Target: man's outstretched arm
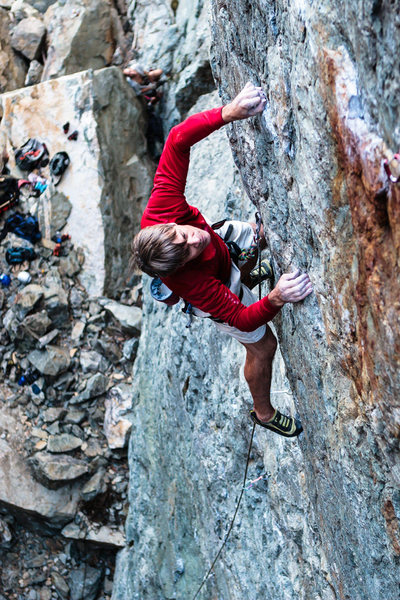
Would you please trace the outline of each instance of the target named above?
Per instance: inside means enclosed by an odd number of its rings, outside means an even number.
[[[261,89],[248,82],[243,89],[232,102],[222,107],[198,113],[190,117],[172,129],[167,139],[154,180],[154,186],[145,215],[145,224],[147,225],[164,220],[166,222],[183,217],[188,208],[184,194],[189,163],[191,146],[226,124],[233,121],[248,118],[263,111],[266,101],[265,96]]]
[[[248,82],[240,93],[235,97],[233,101],[222,108],[222,117],[225,123],[227,123],[248,118],[260,113],[263,111],[266,103],[266,97],[261,87],[257,87]]]

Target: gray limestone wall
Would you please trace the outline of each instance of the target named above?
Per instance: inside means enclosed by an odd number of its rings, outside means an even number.
[[[398,281],[398,189],[389,183],[381,165],[389,149],[396,151],[399,143],[398,106],[392,107],[399,76],[389,57],[400,39],[392,34],[398,20],[398,3],[304,2],[287,3],[257,2],[212,2],[212,62],[222,95],[226,100],[249,78],[264,86],[269,103],[261,118],[231,128],[230,140],[250,197],[262,212],[277,275],[295,266],[310,272],[316,293],[299,306],[286,306],[276,323],[290,383],[306,430],[302,447],[307,492],[318,520],[318,532],[326,558],[335,598],[389,598],[398,595],[399,578],[398,381]]]
[[[301,416],[305,431],[299,441],[287,441],[257,430],[248,476],[252,479],[266,472],[269,478],[247,490],[235,530],[201,597],[205,599],[256,600],[385,600],[398,597],[400,577],[399,407],[398,403],[399,259],[399,190],[387,180],[381,163],[399,144],[397,89],[398,85],[398,2],[344,2],[215,0],[211,2],[211,63],[222,101],[229,101],[248,79],[263,86],[269,102],[262,116],[226,128],[234,158],[248,196],[262,213],[276,277],[295,267],[309,271],[316,292],[301,305],[285,307],[275,322],[283,359],[276,360],[273,391],[275,405]],[[251,402],[241,371],[243,352],[233,342],[216,335],[210,323],[196,322],[189,334],[178,312],[154,305],[145,292],[143,332],[134,372],[133,430],[130,447],[130,511],[127,522],[127,547],[119,556],[112,600],[192,598],[224,537],[240,489],[251,428],[247,412]],[[218,205],[218,214],[231,210],[242,219],[249,212],[235,205],[231,187],[218,197],[201,192],[215,179],[215,190],[226,183],[227,146],[214,156],[215,140],[194,151],[192,161],[209,160],[209,168],[189,190],[188,199],[205,211]]]

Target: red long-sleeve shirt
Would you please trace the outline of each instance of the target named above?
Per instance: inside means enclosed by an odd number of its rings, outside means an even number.
[[[191,225],[206,231],[211,235],[211,241],[200,255],[187,263],[172,275],[161,279],[175,293],[199,309],[243,331],[252,331],[273,318],[280,311],[268,301],[268,296],[248,307],[242,304],[239,299],[224,283],[229,279],[231,267],[231,259],[225,243],[209,226],[197,208],[188,205],[184,194],[190,157],[190,147],[225,124],[222,118],[222,108],[216,108],[193,115],[172,129],[167,139],[154,180],[154,186],[147,206],[144,212],[141,223],[142,228],[156,224],[172,222]]]

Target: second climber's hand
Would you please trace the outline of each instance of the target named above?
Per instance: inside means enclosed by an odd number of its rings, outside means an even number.
[[[295,303],[300,301],[307,297],[313,290],[309,275],[306,273],[301,273],[298,269],[291,273],[283,274],[275,287],[268,296],[269,301],[275,306],[282,306],[288,302]]]
[[[239,94],[234,99],[232,102],[224,106],[222,110],[222,118],[227,123],[237,120],[246,119],[262,112],[266,104],[266,97],[261,87],[257,87],[251,83],[248,82]]]

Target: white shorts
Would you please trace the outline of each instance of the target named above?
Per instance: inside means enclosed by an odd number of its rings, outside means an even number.
[[[223,226],[215,231],[225,241],[232,241],[236,243],[241,250],[246,250],[255,245],[253,227],[248,223],[237,221],[226,221]],[[232,260],[230,278],[226,285],[232,292],[240,298],[242,303],[247,306],[257,302],[257,298],[248,287],[241,282],[241,274],[239,269]],[[258,342],[265,334],[267,326],[263,325],[250,332],[245,332],[227,324],[214,321],[218,330],[229,335],[244,344],[250,344]],[[193,307],[193,315],[201,317],[208,317],[211,315]],[[225,239],[229,226],[232,226],[228,237]]]

